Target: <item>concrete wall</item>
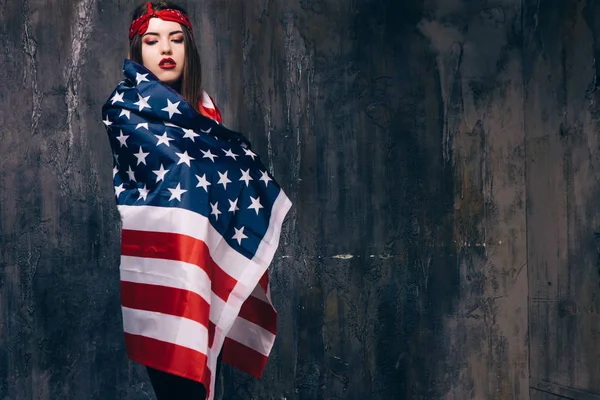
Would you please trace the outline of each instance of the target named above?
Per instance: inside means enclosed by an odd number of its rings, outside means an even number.
[[[224,367],[218,393],[222,399],[550,399],[553,392],[576,400],[577,393],[600,392],[598,353],[599,268],[594,233],[598,226],[598,106],[596,56],[600,54],[600,4],[593,0],[401,0],[182,0],[192,17],[203,62],[206,90],[214,97],[228,126],[246,133],[294,203],[273,268],[273,294],[280,317],[279,338],[263,379],[259,381]],[[151,399],[145,371],[126,360],[122,340],[118,284],[119,223],[112,192],[111,155],[99,110],[120,77],[132,2],[121,0],[6,0],[0,2],[0,35],[5,61],[0,76],[0,399]]]

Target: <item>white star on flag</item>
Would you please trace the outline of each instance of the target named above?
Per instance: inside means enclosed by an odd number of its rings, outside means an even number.
[[[218,158],[218,156],[211,153],[210,148],[209,150],[205,152],[206,151],[200,150],[203,154],[203,158],[210,158],[212,162],[214,162],[214,158]]]
[[[208,191],[208,186],[210,186],[212,184],[206,180],[206,174],[204,174],[201,177],[197,175],[195,175],[198,180],[198,183],[196,187],[202,187],[207,193]]]
[[[168,189],[171,193],[171,198],[170,196],[169,201],[176,199],[179,201],[181,201],[181,195],[188,191],[184,189],[181,189],[180,184],[179,182],[177,186],[177,187],[173,189],[174,188],[168,188]]]
[[[195,160],[196,159],[192,157],[187,154],[187,152],[186,150],[183,154],[181,153],[176,153],[176,154],[180,159],[177,164],[178,165],[184,163],[189,167],[191,166],[190,163],[191,160]]]
[[[167,126],[177,128],[181,128],[177,125],[169,122],[164,122],[164,125]]]
[[[235,160],[238,155],[232,152],[231,149],[226,150],[222,149],[225,153],[225,155],[230,157],[234,159]]]
[[[126,143],[127,137],[128,139],[129,135],[123,135],[123,131],[121,130],[120,129],[120,134],[117,138],[120,143],[120,147],[124,147],[122,146],[128,147]]]
[[[139,195],[138,200],[142,199],[145,200],[147,199],[147,194],[148,196],[149,191],[146,187],[145,183],[143,188],[138,188]]]
[[[168,104],[167,107],[163,108],[162,111],[165,111],[169,113],[169,118],[172,118],[173,114],[181,114],[181,112],[177,108],[180,103],[180,101],[173,103],[168,99],[167,100]]]
[[[187,138],[190,139],[195,142],[195,137],[201,136],[193,131],[195,130],[182,128],[185,133],[183,137],[183,138]]]
[[[268,186],[268,182],[272,180],[268,175],[269,174],[265,171],[260,171],[262,175],[260,179],[258,179],[265,182],[265,186]]]
[[[138,102],[135,102],[134,105],[138,105],[139,107],[139,111],[141,111],[145,108],[151,108],[148,102],[151,96],[142,97],[139,93],[138,95],[138,99],[139,98]]]
[[[136,130],[142,127],[146,129],[147,130],[149,130],[148,125],[148,123],[138,123],[135,128]]]
[[[107,126],[113,125],[112,124],[112,123],[109,119],[107,114],[106,116],[106,120],[103,120],[103,123]]]
[[[238,230],[238,229],[234,227],[235,231],[235,233],[232,238],[232,239],[236,239],[238,241],[238,245],[241,245],[241,241],[246,238],[249,238],[243,233],[245,228],[246,227],[240,227],[242,228]]]
[[[239,170],[242,172],[242,176],[239,180],[245,182],[247,187],[249,186],[249,181],[253,180],[252,176],[251,178],[250,175],[250,169],[249,169],[245,171],[241,169]]]
[[[134,154],[134,155],[138,160],[136,165],[138,165],[141,163],[143,163],[145,165],[147,165],[145,159],[150,153],[147,153],[143,152],[141,145],[137,154]]]
[[[165,174],[170,170],[165,170],[162,164],[161,164],[159,170],[153,170],[152,172],[157,175],[156,183],[162,180],[164,181],[164,178]]]
[[[245,155],[250,156],[254,161],[254,157],[257,156],[256,154],[251,151],[252,150],[246,149],[244,148]]]
[[[166,130],[162,136],[157,135],[153,135],[158,138],[158,141],[156,145],[157,146],[161,145],[159,144],[164,144],[168,147],[170,147],[169,141],[174,140],[176,140],[167,136],[167,133]]]
[[[111,99],[111,103],[113,106],[116,102],[120,102],[119,101],[124,103],[123,97],[124,93],[125,92],[121,93],[120,94],[117,90],[115,94]]]
[[[228,200],[230,203],[230,207],[228,211],[231,212],[233,212],[235,215],[235,211],[239,210],[238,206],[237,208],[237,203],[239,199],[236,198],[235,201],[229,200],[228,198]]]
[[[210,203],[212,211],[211,211],[210,215],[215,215],[215,219],[218,220],[218,215],[222,214],[221,213],[218,209],[218,202],[213,203],[215,204],[211,203]]]
[[[117,167],[115,167],[117,166],[113,167],[113,178],[117,175],[118,171],[119,171]]]
[[[131,181],[136,181],[135,177],[135,173],[131,168],[131,166],[129,166],[127,173],[130,180]]]
[[[115,92],[115,95],[110,100],[113,105],[118,101],[122,102],[120,103],[125,103],[124,99],[123,101],[123,96],[125,93],[126,92],[121,93],[117,92]]]
[[[231,183],[231,179],[230,181],[227,176],[228,172],[229,171],[225,171],[225,172],[223,175],[221,172],[217,171],[220,177],[218,184],[222,184],[223,185],[225,190],[226,190],[227,183]]]
[[[208,134],[211,132],[212,128],[211,126],[208,130],[205,130],[201,129],[201,132]]]
[[[257,197],[256,199],[251,196],[250,197],[252,204],[247,208],[250,209],[255,209],[257,216],[259,212],[259,209],[264,208],[260,203],[260,197]]]
[[[124,116],[128,117],[126,118],[129,119],[130,119],[130,111],[128,110],[123,109],[120,114],[119,117]]]
[[[136,79],[137,85],[144,81],[148,81],[148,82],[150,81],[146,78],[148,74],[147,73],[145,74],[136,73]]]
[[[126,190],[123,186],[123,183],[122,183],[118,186],[116,186],[114,187],[116,196],[118,198],[122,192]]]

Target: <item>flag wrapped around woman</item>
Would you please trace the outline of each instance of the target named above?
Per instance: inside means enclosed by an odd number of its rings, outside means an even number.
[[[260,378],[277,333],[277,315],[270,298],[268,270],[279,242],[282,223],[292,203],[252,150],[247,139],[212,119],[198,113],[179,93],[163,83],[146,67],[130,60],[124,60],[124,77],[103,107],[103,118],[114,157],[113,175],[116,200],[122,223],[122,237],[120,270],[123,323],[128,356],[133,360],[153,368],[203,383],[208,390],[208,398],[213,399],[217,357],[222,352],[222,361]]]

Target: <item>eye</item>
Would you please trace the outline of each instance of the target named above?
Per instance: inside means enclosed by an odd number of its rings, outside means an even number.
[[[182,38],[178,39],[173,39],[173,42],[178,43],[183,43],[184,39]]]
[[[145,41],[144,44],[151,45],[155,45],[153,44],[157,43],[157,41],[147,40],[149,41]]]

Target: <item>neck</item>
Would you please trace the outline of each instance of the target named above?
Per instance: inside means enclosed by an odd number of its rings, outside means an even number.
[[[180,79],[175,82],[167,85],[169,86],[180,94],[181,94],[181,79]]]

